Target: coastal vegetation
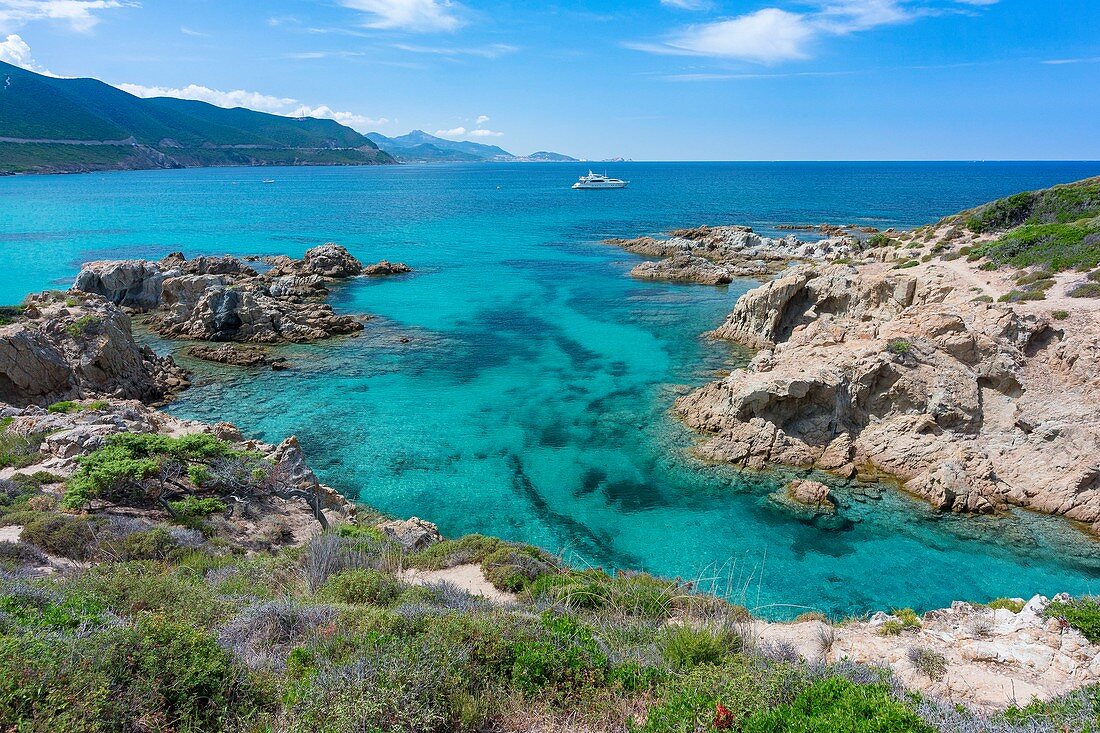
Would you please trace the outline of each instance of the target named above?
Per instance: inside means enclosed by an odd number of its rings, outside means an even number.
[[[1100,179],[1094,178],[1040,191],[1020,193],[985,205],[962,215],[969,230],[977,234],[1003,232],[998,238],[975,247],[969,254],[977,258],[985,257],[992,264],[1008,264],[1016,268],[1041,267],[1053,273],[1071,269],[1090,270],[1100,265]]]

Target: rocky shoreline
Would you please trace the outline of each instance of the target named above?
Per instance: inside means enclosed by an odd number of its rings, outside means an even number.
[[[994,268],[975,258],[959,258],[1003,233],[964,231],[957,216],[915,232],[863,239],[848,233],[813,250],[796,245],[797,239],[767,240],[742,227],[702,228],[707,244],[717,258],[753,256],[764,262],[795,262],[772,279],[741,297],[725,322],[708,335],[759,350],[749,365],[677,399],[674,411],[705,438],[695,451],[703,459],[753,468],[777,465],[829,471],[844,479],[876,474],[895,478],[903,489],[948,512],[990,513],[1016,507],[1067,517],[1100,533],[1100,308],[1088,298],[995,302],[989,290],[1010,301],[1011,281],[1002,274],[998,288],[992,288]],[[614,240],[631,251],[655,257],[697,246],[680,231],[667,240]],[[1025,281],[1042,277],[1055,286],[1050,294],[1071,289],[1079,278],[1024,273],[1010,277]],[[738,242],[735,255],[713,243]],[[760,252],[776,246],[772,258]]]

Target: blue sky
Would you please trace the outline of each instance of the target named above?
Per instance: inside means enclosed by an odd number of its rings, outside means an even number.
[[[144,95],[164,93],[280,113],[332,116],[361,130],[395,135],[415,129],[500,145],[518,154],[547,149],[595,159],[614,156],[651,160],[1100,159],[1100,1],[1087,0],[801,0],[762,2],[703,0],[500,2],[476,0],[0,0],[0,59],[63,76],[92,76]]]

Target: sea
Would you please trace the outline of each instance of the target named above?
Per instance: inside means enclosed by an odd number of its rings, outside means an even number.
[[[34,290],[68,287],[83,262],[99,259],[159,258],[169,253],[301,256],[310,246],[337,241],[365,262],[402,261],[414,268],[412,275],[352,281],[335,288],[330,301],[339,312],[371,316],[361,336],[280,348],[293,365],[289,371],[251,371],[177,358],[195,372],[194,386],[166,409],[181,417],[237,423],[246,435],[273,442],[296,434],[322,481],[388,515],[430,519],[448,536],[481,533],[538,545],[579,567],[651,572],[722,593],[770,618],[787,618],[812,610],[839,617],[904,606],[922,611],[962,599],[1100,592],[1100,543],[1066,520],[1018,511],[995,517],[945,516],[887,484],[851,487],[832,481],[842,505],[834,518],[795,515],[769,498],[792,477],[785,471],[745,472],[696,460],[691,449],[700,439],[669,412],[675,398],[747,362],[749,351],[703,338],[757,282],[742,279],[723,287],[641,282],[627,276],[639,258],[601,241],[706,224],[743,224],[770,235],[781,225],[828,223],[909,229],[1005,195],[1100,174],[1097,162],[953,162],[949,163],[740,163],[450,164],[339,168],[200,169],[0,178],[0,302],[15,303]],[[574,191],[569,185],[590,168],[631,181],[626,190]],[[179,353],[183,345],[144,336],[158,351]]]

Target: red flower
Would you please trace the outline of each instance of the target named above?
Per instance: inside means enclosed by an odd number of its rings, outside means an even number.
[[[733,724],[733,715],[730,710],[720,703],[716,704],[716,712],[713,727],[719,730],[724,730],[732,728]]]

